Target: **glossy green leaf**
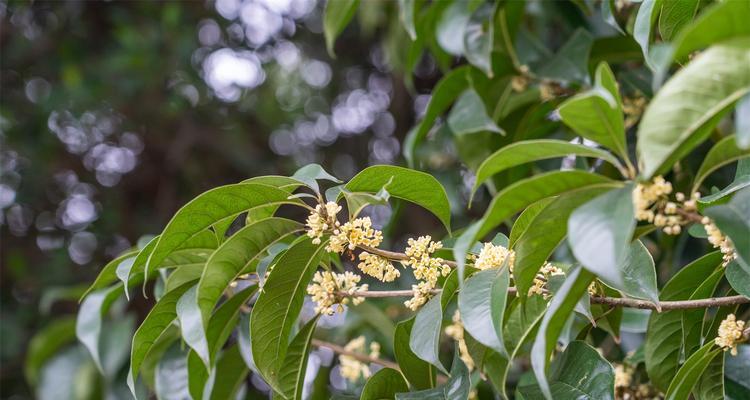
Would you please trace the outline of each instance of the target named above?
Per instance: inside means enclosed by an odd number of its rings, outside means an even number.
[[[744,269],[735,261],[727,265],[726,270],[726,276],[727,280],[733,289],[738,293],[746,297],[750,298],[750,273]]]
[[[750,27],[746,22],[750,17],[750,4],[743,1],[726,1],[714,3],[699,15],[696,21],[688,25],[675,39],[674,44],[675,48],[674,58],[678,60],[685,59],[690,53],[727,40],[737,37],[750,36]]]
[[[302,230],[303,226],[297,222],[282,218],[272,217],[255,222],[244,227],[238,231],[223,243],[209,258],[198,285],[197,291],[198,301],[203,320],[207,321],[217,302],[230,283],[241,274],[249,273],[251,265],[263,257],[269,248],[280,241],[290,238],[295,233]]]
[[[95,280],[82,295],[79,301],[83,301],[84,298],[94,290],[105,288],[117,280],[117,276],[116,271],[119,265],[127,260],[135,258],[139,253],[139,250],[131,250],[123,253],[106,264],[99,273]]]
[[[640,240],[635,240],[630,244],[625,256],[617,268],[621,273],[623,278],[623,285],[619,287],[615,285],[611,285],[625,294],[629,297],[644,299],[652,302],[658,304],[659,300],[656,271],[653,258],[646,247]]]
[[[266,381],[273,385],[277,381],[279,365],[286,355],[289,335],[301,310],[307,285],[325,253],[324,249],[326,243],[315,245],[308,237],[303,237],[292,245],[282,256],[265,282],[251,314],[251,333],[253,353],[253,358],[260,372]]]
[[[558,291],[552,298],[549,307],[540,324],[537,335],[531,350],[531,363],[538,383],[542,393],[548,399],[552,399],[552,389],[546,373],[550,356],[555,348],[559,336],[580,299],[586,292],[589,285],[594,280],[594,275],[580,267],[576,266],[569,270],[565,281]]]
[[[469,227],[459,236],[453,249],[454,257],[458,265],[459,278],[463,276],[464,265],[466,256],[471,248],[478,239],[486,235],[508,218],[535,202],[548,197],[557,195],[586,186],[610,183],[615,183],[602,175],[574,170],[572,171],[555,171],[542,174],[520,181],[508,186],[495,196],[481,219]]]
[[[34,385],[38,382],[41,370],[44,364],[48,361],[64,346],[75,341],[76,335],[75,327],[77,321],[71,317],[62,317],[53,321],[35,334],[31,339],[29,343],[23,368],[25,377],[27,381],[30,385]]]
[[[606,23],[614,28],[621,34],[625,34],[625,33],[620,26],[615,17],[613,10],[616,10],[615,0],[604,0],[601,4],[601,11],[602,17]]]
[[[487,131],[505,134],[503,130],[499,128],[488,114],[482,99],[474,89],[467,89],[459,96],[448,117],[447,122],[452,132],[456,135],[463,135]]]
[[[648,323],[645,345],[645,357],[646,369],[651,380],[656,387],[662,390],[666,390],[673,377],[677,373],[682,345],[682,313],[679,309],[660,313],[652,313]],[[686,300],[691,296],[697,286],[712,274],[721,262],[721,252],[713,252],[698,259],[684,267],[665,285],[660,294],[660,301]]]
[[[574,341],[569,343],[565,351],[555,358],[550,366],[549,393],[545,398],[558,400],[577,399],[592,399],[611,400],[615,399],[614,389],[615,373],[612,366],[596,349],[581,341]],[[534,385],[518,388],[525,400],[540,399],[545,399],[544,392]]]
[[[160,236],[147,262],[147,269],[153,270],[174,251],[178,249],[181,245],[202,232],[216,222],[223,219],[257,207],[291,202],[286,191],[271,186],[254,183],[242,183],[218,187],[201,194],[177,211]]]
[[[514,222],[509,237],[508,248],[513,248],[518,239],[526,232],[540,212],[546,208],[554,199],[552,196],[538,201],[528,206],[517,218]]]
[[[450,233],[450,205],[443,186],[431,175],[406,168],[386,165],[377,165],[366,168],[351,179],[346,185],[346,189],[355,192],[364,192],[377,193],[387,184],[388,193],[393,197],[408,201],[418,205],[433,213],[442,223]]]
[[[736,135],[732,135],[724,138],[715,144],[705,156],[701,165],[696,174],[693,185],[693,191],[697,191],[706,177],[721,167],[729,164],[735,162],[740,159],[750,157],[750,149],[743,150],[738,147],[736,141]]]
[[[336,39],[343,31],[353,17],[359,4],[359,0],[329,0],[326,2],[323,19],[323,29],[325,37],[327,50],[330,56],[334,58],[334,46]]]
[[[738,148],[746,150],[750,150],[750,95],[746,94],[743,98],[739,100],[735,108],[735,114],[734,118],[735,120],[736,142]]]
[[[179,322],[181,331],[182,338],[188,346],[194,350],[207,366],[210,366],[208,343],[206,339],[204,321],[201,316],[201,311],[198,306],[197,297],[197,287],[193,286],[185,292],[178,301],[176,307],[177,318]]]
[[[298,332],[290,343],[284,359],[280,366],[278,381],[282,396],[287,399],[296,400],[302,400],[302,396],[309,351],[310,351],[312,338],[318,319],[318,315],[305,324]]]
[[[724,359],[725,354],[720,354],[713,358],[704,372],[700,377],[693,390],[696,400],[725,400],[724,373]]]
[[[461,57],[464,53],[464,33],[472,12],[472,8],[469,2],[460,1],[462,2],[454,2],[444,9],[437,22],[435,33],[437,41],[441,48],[452,55]]]
[[[649,66],[652,68],[654,67],[650,57],[650,43],[652,35],[652,29],[657,19],[660,8],[661,8],[662,0],[644,0],[639,6],[633,29],[633,37],[640,46],[642,50],[643,56]]]
[[[663,40],[668,41],[685,26],[691,22],[697,12],[700,0],[683,0],[681,1],[665,1],[662,5],[658,23],[660,35]]]
[[[154,378],[155,382],[155,391],[156,397],[160,400],[180,400],[190,398],[190,394],[188,390],[188,373],[186,351],[180,348],[179,344],[175,342],[166,352],[157,365]]]
[[[413,41],[417,39],[417,32],[415,24],[416,18],[416,6],[417,0],[398,0],[399,10],[399,17],[411,39]]]
[[[565,124],[582,137],[592,140],[613,151],[624,159],[629,158],[625,141],[625,133],[623,115],[613,74],[605,62],[598,66],[596,73],[596,84],[591,90],[575,96],[564,102],[559,109],[560,116]]]
[[[707,314],[705,309],[697,308],[699,309],[692,309],[684,310],[682,314],[682,334],[683,338],[682,343],[682,352],[684,357],[688,357],[694,353],[700,346],[702,341],[702,334],[705,316]],[[724,271],[718,269],[700,283],[687,300],[695,300],[708,298],[712,297],[724,275]]]
[[[590,82],[587,62],[593,42],[593,38],[591,34],[583,28],[580,28],[575,31],[564,45],[559,50],[554,57],[546,62],[536,71],[539,76],[565,82],[575,82],[586,83]]]
[[[432,365],[418,357],[411,349],[409,345],[410,338],[415,318],[413,317],[409,319],[398,323],[394,331],[394,356],[400,367],[402,372],[410,384],[417,390],[422,390],[431,388],[435,386],[436,373],[435,369]]]
[[[516,259],[513,272],[514,282],[521,296],[525,296],[532,285],[537,272],[563,240],[567,234],[567,224],[560,221],[567,221],[572,212],[582,204],[612,188],[608,185],[592,185],[563,194],[555,198],[529,223],[529,227],[517,240],[512,247],[516,254]]]
[[[584,157],[590,157],[604,160],[616,166],[620,165],[616,158],[606,151],[588,146],[555,139],[539,139],[516,142],[503,147],[482,162],[476,173],[476,180],[472,192],[473,193],[488,179],[495,174],[516,166],[535,161],[572,155]]]
[[[153,307],[133,336],[131,351],[131,362],[128,374],[128,385],[132,393],[135,393],[135,382],[141,368],[143,362],[158,340],[160,336],[166,332],[176,318],[176,306],[179,299],[193,284],[188,283],[164,295]]]
[[[746,187],[750,186],[750,175],[743,175],[736,178],[732,184],[717,192],[707,196],[702,196],[698,201],[698,206],[700,211],[710,206],[725,203],[729,200],[730,196],[736,192]]]
[[[360,400],[391,400],[395,398],[396,393],[404,392],[408,392],[408,385],[401,372],[390,368],[383,368],[374,374],[366,383],[362,391]]]
[[[644,113],[638,132],[638,152],[643,176],[648,179],[670,169],[674,164],[707,138],[711,131],[725,114],[730,110],[734,103],[750,91],[750,69],[744,67],[750,63],[750,38],[734,40],[709,48],[674,75],[655,96]]]
[[[402,393],[396,393],[395,400],[415,400],[419,399],[442,400],[467,400],[471,389],[471,381],[469,372],[466,366],[460,359],[456,351],[450,373],[450,377],[447,382],[438,387],[421,391]]]
[[[665,396],[665,400],[688,400],[691,391],[700,377],[714,358],[722,354],[721,348],[717,347],[713,341],[710,341],[702,347],[686,360],[682,366],[677,372],[669,386]]]
[[[504,265],[497,269],[490,269],[477,272],[466,280],[461,291],[458,296],[458,306],[465,329],[475,340],[503,355],[507,354],[503,338],[503,324],[506,300],[509,283],[509,275],[508,268]]]
[[[624,281],[623,272],[615,267],[622,266],[621,261],[626,257],[635,226],[634,208],[632,198],[633,184],[628,184],[623,187],[609,191],[587,202],[573,212],[568,220],[568,242],[575,257],[583,266],[603,279],[619,288],[624,287]]]
[[[211,393],[210,400],[219,400],[232,399],[239,389],[244,383],[249,371],[244,362],[236,344],[224,350],[216,365],[215,379]]]
[[[489,77],[493,76],[492,56],[494,33],[494,18],[497,5],[490,3],[484,3],[477,8],[471,15],[468,20],[464,29],[463,36],[463,40],[464,54],[468,62],[481,70]]]
[[[320,193],[318,182],[316,181],[321,180],[330,181],[336,183],[341,183],[342,181],[329,173],[318,164],[309,164],[299,169],[290,177],[306,185],[315,191]]]
[[[750,380],[748,376],[748,371],[750,371],[750,345],[745,344],[738,346],[738,356],[725,355],[725,386],[726,394],[728,399],[737,400],[748,398],[750,395]]]
[[[205,268],[205,262],[200,264],[195,264],[183,266],[172,271],[168,276],[164,285],[164,293],[168,292],[188,282],[199,280]]]
[[[118,284],[109,288],[97,290],[87,295],[81,304],[77,317],[75,331],[78,339],[88,350],[95,364],[101,373],[105,373],[102,364],[100,336],[102,329],[102,322],[114,301],[121,296],[122,285]]]
[[[720,230],[720,231],[731,239],[734,245],[738,263],[745,271],[750,272],[750,188],[746,188],[737,192],[734,196],[727,204],[706,208],[703,214],[711,218]]]

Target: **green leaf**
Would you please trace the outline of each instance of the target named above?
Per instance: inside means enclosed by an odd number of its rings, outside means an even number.
[[[205,268],[205,262],[197,264],[186,265],[176,269],[169,274],[164,285],[164,293],[168,292],[188,282],[199,280]]]
[[[412,41],[417,40],[416,17],[416,6],[417,0],[398,0],[399,10],[399,15],[400,19],[403,24],[405,29],[408,33]]]
[[[82,295],[79,301],[81,301],[93,291],[99,289],[105,288],[117,280],[117,276],[116,271],[119,265],[127,260],[135,258],[139,253],[139,250],[130,250],[121,254],[109,262],[104,266],[95,280]]]
[[[593,42],[593,36],[583,28],[579,28],[570,37],[553,58],[543,63],[537,72],[539,76],[565,82],[574,82],[589,83],[588,63],[587,62]]]
[[[726,278],[733,289],[738,293],[746,297],[750,298],[750,272],[743,269],[735,260],[726,266]]]
[[[317,180],[324,180],[336,183],[342,183],[342,181],[330,174],[318,164],[309,164],[297,170],[291,178],[297,180],[312,189],[316,192],[320,192]]]
[[[619,100],[619,96],[613,74],[605,62],[598,66],[596,73],[596,84],[591,90],[575,96],[564,102],[558,109],[563,122],[581,136],[596,142],[613,151],[624,159],[628,159],[627,147],[625,141],[625,132],[623,114]]]
[[[458,306],[465,329],[477,341],[503,355],[508,355],[503,340],[503,323],[509,280],[508,268],[504,265],[497,269],[490,269],[478,272],[466,280],[462,289],[458,296]]]
[[[573,212],[568,220],[568,242],[575,257],[584,267],[619,288],[624,287],[623,272],[614,267],[621,266],[621,262],[627,254],[635,226],[634,208],[632,199],[633,183],[620,188],[612,190],[603,194],[584,204]]]
[[[600,400],[615,399],[614,390],[615,373],[612,366],[596,349],[581,341],[570,342],[564,352],[554,359],[550,367],[550,378],[548,399],[595,399]],[[534,385],[518,388],[525,400],[540,399],[545,399],[544,392]]]
[[[494,31],[494,17],[497,4],[485,3],[477,8],[471,15],[466,24],[463,34],[463,40],[464,54],[468,62],[482,70],[490,79],[493,75],[492,58]]]
[[[603,279],[604,282],[621,291],[630,297],[648,300],[658,305],[659,301],[655,264],[653,258],[643,243],[639,240],[636,240],[630,244],[624,257],[618,265],[617,269],[622,275],[622,286],[612,284]]]
[[[482,99],[474,89],[466,89],[459,97],[452,109],[448,117],[447,123],[451,130],[456,135],[463,135],[487,131],[505,134],[503,130],[499,128],[488,114],[484,103]]]
[[[526,232],[540,212],[546,208],[555,198],[551,197],[537,201],[526,208],[518,217],[512,226],[509,238],[508,248],[512,248],[520,237]]]
[[[396,393],[408,391],[408,385],[402,374],[398,371],[390,368],[383,368],[374,374],[366,383],[362,391],[360,400],[378,400],[395,399]]]
[[[412,386],[419,390],[428,389],[433,387],[435,383],[436,373],[433,366],[420,358],[412,351],[409,345],[410,338],[415,318],[413,317],[409,319],[398,323],[394,331],[394,356],[400,367],[402,372]]]
[[[135,394],[135,382],[141,368],[142,364],[160,337],[168,330],[172,323],[176,318],[176,306],[179,299],[193,284],[188,283],[166,294],[155,304],[133,336],[131,351],[131,364],[128,373],[128,385],[132,393]]]
[[[585,294],[594,277],[591,273],[576,265],[568,273],[564,283],[553,297],[545,314],[540,324],[538,332],[531,351],[531,363],[540,388],[544,396],[548,399],[552,399],[552,389],[546,375],[547,366],[551,355],[556,345],[559,336],[567,322],[580,298]]]
[[[244,382],[250,370],[245,365],[237,345],[233,345],[224,351],[221,356],[216,365],[215,378],[210,398],[212,400],[221,400],[232,399]]]
[[[413,328],[410,333],[409,346],[412,352],[421,359],[435,366],[442,372],[447,373],[439,358],[439,344],[442,331],[443,311],[452,297],[458,287],[457,274],[455,269],[446,279],[439,295],[435,296],[426,303],[418,312],[414,321]]]
[[[711,4],[707,10],[701,12],[697,20],[681,31],[674,41],[674,59],[681,60],[686,58],[689,54],[714,44],[738,37],[750,36],[750,27],[746,22],[750,17],[750,4],[743,1],[727,1]]]
[[[720,120],[731,108],[735,102],[750,91],[750,69],[746,68],[750,61],[750,38],[729,41],[709,48],[674,75],[655,96],[646,110],[639,126],[638,135],[638,152],[644,178],[649,179],[655,175],[664,173],[705,139]]]
[[[72,317],[62,317],[53,321],[35,334],[31,339],[29,343],[23,368],[25,377],[28,383],[32,386],[36,386],[40,376],[40,372],[43,366],[64,346],[75,341],[76,335],[75,326],[77,321]]]
[[[615,166],[620,167],[619,161],[607,151],[587,146],[554,139],[541,139],[516,142],[503,147],[482,162],[477,171],[472,194],[476,192],[480,185],[492,176],[507,169],[530,162],[573,155],[584,157],[591,157],[604,160]]]
[[[750,345],[745,344],[738,346],[738,356],[725,355],[725,386],[727,398],[735,400],[746,399],[750,394],[750,380],[747,375],[747,371],[750,371]]]
[[[646,369],[651,380],[656,387],[665,391],[678,369],[680,353],[682,348],[682,313],[679,309],[660,313],[652,313],[649,319],[645,344],[645,357]],[[698,259],[684,267],[667,282],[660,294],[660,301],[687,300],[698,286],[711,275],[721,262],[721,252],[713,252]]]
[[[444,188],[434,177],[428,174],[406,168],[386,165],[377,165],[366,168],[351,179],[346,185],[346,189],[355,192],[364,192],[377,193],[387,184],[388,193],[393,197],[408,201],[418,205],[433,213],[442,223],[450,233],[450,205]]]
[[[190,394],[188,390],[188,379],[187,352],[181,349],[179,343],[174,343],[165,353],[157,365],[154,378],[155,382],[155,390],[156,398],[160,400],[180,400],[190,398]]]
[[[701,1],[697,0],[684,0],[682,1],[667,1],[663,3],[659,17],[659,31],[662,39],[668,41],[672,39],[674,35],[691,22],[696,14]]]
[[[750,186],[750,175],[742,175],[735,178],[734,182],[722,190],[707,196],[701,197],[698,201],[699,210],[702,211],[707,207],[720,204],[725,203],[729,200],[730,195],[746,187]]]
[[[551,198],[548,204],[533,220],[529,222],[529,226],[526,230],[517,240],[512,247],[516,254],[516,259],[513,272],[514,282],[519,291],[519,296],[525,297],[533,282],[537,272],[563,240],[567,234],[567,224],[560,221],[567,221],[572,212],[582,204],[611,188],[609,185],[592,185],[565,193],[555,198]]]
[[[122,285],[118,284],[109,288],[96,290],[84,298],[77,315],[75,332],[78,339],[88,350],[96,366],[103,375],[104,369],[102,365],[101,348],[101,340],[102,322],[104,317],[108,312],[110,307],[115,300],[121,296]]]
[[[743,158],[750,157],[750,149],[743,150],[738,147],[736,141],[736,135],[731,135],[722,139],[713,146],[705,156],[701,165],[696,174],[693,185],[693,192],[697,191],[706,177],[718,169],[723,166],[737,161]]]
[[[469,2],[462,1],[458,2],[454,2],[444,9],[437,22],[435,33],[438,43],[442,49],[454,56],[463,56],[464,52],[464,33],[472,12],[471,6]]]
[[[460,359],[456,350],[450,373],[450,377],[446,383],[436,388],[421,391],[405,393],[396,393],[395,400],[415,400],[419,399],[442,400],[467,400],[471,389],[471,381],[469,372],[466,366]]]
[[[313,244],[310,238],[302,237],[289,248],[280,259],[267,279],[253,309],[251,316],[251,333],[253,353],[253,358],[261,374],[269,384],[275,385],[277,381],[278,369],[286,354],[290,333],[301,310],[307,285],[325,253],[325,242],[318,245]]]
[[[201,311],[198,306],[197,297],[197,286],[192,286],[179,299],[176,306],[176,312],[180,327],[182,337],[186,344],[195,351],[205,364],[207,368],[211,367],[208,344],[205,334],[206,327],[201,316]]]
[[[270,247],[279,242],[289,238],[295,233],[303,229],[302,225],[294,221],[282,218],[272,217],[249,224],[238,231],[223,243],[209,258],[197,287],[198,302],[203,320],[207,321],[217,302],[231,282],[242,274],[252,272],[252,265],[257,262],[267,251]]]
[[[700,377],[714,358],[722,354],[722,350],[711,340],[692,355],[685,362],[674,377],[670,384],[665,396],[665,400],[671,400],[688,399],[693,388]]]
[[[684,310],[682,314],[682,334],[683,338],[682,351],[684,357],[688,357],[694,353],[701,345],[702,333],[704,322],[704,318],[707,310],[698,308],[699,309],[692,309]],[[699,284],[687,300],[694,300],[710,298],[716,290],[717,286],[724,275],[724,270],[718,269],[712,273],[712,274]]]
[[[735,108],[735,126],[737,146],[738,148],[747,150],[750,149],[750,95],[746,95],[741,99],[739,100]]]
[[[555,171],[537,175],[508,186],[494,197],[483,217],[464,231],[458,238],[453,248],[454,258],[458,265],[459,278],[463,277],[463,273],[466,255],[477,240],[486,235],[505,220],[534,202],[548,197],[557,195],[586,186],[615,182],[603,176],[582,171],[573,170],[571,171]]]
[[[336,39],[343,31],[353,17],[359,4],[359,0],[329,0],[326,2],[323,19],[323,27],[326,43],[327,50],[330,56],[335,58],[334,51],[334,46]]]
[[[720,354],[713,358],[704,372],[700,377],[693,390],[696,400],[725,400],[724,375],[724,355]]]
[[[639,7],[636,16],[635,23],[633,29],[633,36],[636,41],[641,47],[644,59],[649,67],[653,69],[654,67],[653,62],[649,56],[650,52],[650,41],[652,28],[655,24],[662,1],[660,0],[644,0]]]
[[[616,10],[615,0],[603,0],[601,6],[601,11],[602,17],[606,23],[616,29],[620,34],[624,35],[625,33],[620,26],[615,17],[613,10]]]
[[[745,188],[735,194],[733,198],[726,204],[707,208],[704,210],[703,214],[711,218],[723,234],[727,236],[732,240],[737,256],[738,263],[745,271],[750,272],[750,188]]]
[[[302,396],[309,351],[310,351],[312,338],[318,319],[319,315],[306,323],[299,331],[289,345],[286,355],[279,371],[279,376],[278,380],[281,393],[286,399],[301,400]]]

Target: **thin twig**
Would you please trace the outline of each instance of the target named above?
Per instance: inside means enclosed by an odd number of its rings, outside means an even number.
[[[361,353],[348,350],[341,346],[328,342],[313,338],[312,340],[312,344],[317,347],[324,347],[329,349],[338,354],[349,356],[361,362],[378,364],[382,366],[400,371],[400,368],[398,364],[392,361],[374,357]]]

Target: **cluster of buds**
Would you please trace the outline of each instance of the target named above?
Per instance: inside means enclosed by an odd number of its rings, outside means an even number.
[[[503,265],[507,264],[510,271],[512,271],[515,260],[515,252],[499,245],[494,245],[491,243],[485,243],[479,254],[473,262],[475,268],[482,270],[502,267]]]
[[[564,272],[559,268],[553,265],[548,262],[545,262],[538,272],[534,279],[532,287],[528,290],[528,297],[536,294],[544,296],[549,296],[545,290],[545,286],[550,276],[557,275],[564,275]]]
[[[726,267],[731,262],[737,258],[736,251],[732,242],[727,236],[722,233],[711,219],[707,217],[703,217],[701,221],[707,234],[707,240],[712,244],[714,248],[719,248],[723,256],[722,266]]]
[[[647,221],[662,229],[664,233],[671,235],[681,234],[682,226],[691,222],[683,215],[697,211],[697,201],[700,197],[700,193],[694,192],[688,200],[684,194],[679,192],[675,194],[675,201],[670,201],[669,197],[673,189],[671,183],[666,181],[660,176],[656,176],[651,183],[638,183],[633,192],[633,200],[636,219],[642,221]]]
[[[343,378],[353,383],[357,383],[360,378],[368,379],[371,375],[371,371],[368,365],[349,355],[339,355],[340,369],[340,373]],[[359,336],[346,344],[345,349],[350,352],[365,354],[365,336]],[[369,356],[377,359],[380,355],[380,344],[374,341],[369,344]]]
[[[363,217],[347,222],[343,225],[334,229],[329,243],[326,249],[327,251],[334,252],[341,254],[346,250],[353,250],[358,246],[378,247],[382,241],[383,237],[381,231],[372,228],[372,223],[370,217]]]
[[[732,356],[737,356],[737,344],[742,341],[744,332],[743,331],[745,327],[745,321],[737,321],[734,314],[729,314],[721,323],[718,330],[718,335],[715,341],[716,345],[723,347],[724,351],[729,350]]]
[[[423,236],[416,239],[410,238],[405,253],[408,258],[400,262],[406,266],[412,268],[415,278],[422,281],[417,285],[412,286],[413,294],[413,298],[405,302],[406,306],[413,310],[417,309],[427,301],[432,290],[436,287],[439,276],[447,276],[450,272],[450,267],[446,264],[442,258],[432,257],[433,253],[442,248],[442,242],[438,242],[432,241],[430,236]]]
[[[475,364],[474,361],[469,353],[467,345],[464,336],[464,326],[460,317],[460,312],[456,310],[452,318],[452,324],[447,326],[444,331],[446,335],[447,335],[457,342],[459,347],[459,355],[461,359],[470,371],[474,369]]]
[[[360,262],[357,267],[364,273],[384,282],[391,282],[400,277],[400,273],[389,260],[384,257],[366,252],[359,253]]]
[[[522,92],[526,90],[530,82],[529,71],[529,67],[526,65],[520,65],[519,70],[520,74],[512,77],[511,82],[511,87],[514,92],[518,93]]]
[[[348,271],[341,274],[328,271],[317,271],[313,278],[313,283],[307,286],[307,292],[316,304],[315,312],[326,315],[333,315],[336,311],[343,312],[343,306],[351,302],[355,305],[359,304],[364,301],[364,297],[358,296],[351,297],[356,293],[368,290],[368,285],[364,285],[358,286],[361,277]],[[342,297],[339,292],[346,293]],[[334,305],[338,306],[334,309]]]
[[[622,106],[625,117],[624,123],[626,128],[629,128],[633,126],[637,123],[646,107],[647,101],[645,97],[641,93],[637,93],[632,97],[625,97],[623,100],[623,104]]]
[[[337,229],[340,225],[336,217],[339,211],[343,208],[334,202],[328,202],[324,205],[322,204],[318,204],[313,212],[308,217],[306,221],[307,231],[307,235],[311,238],[314,244],[320,244],[324,233],[329,230]]]
[[[615,388],[617,389],[630,387],[632,383],[633,379],[633,368],[622,364],[616,364],[614,369],[615,375]]]

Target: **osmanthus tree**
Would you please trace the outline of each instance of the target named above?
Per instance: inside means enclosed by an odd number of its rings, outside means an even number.
[[[519,26],[528,7],[523,2],[398,1],[402,27],[409,38],[407,71],[426,50],[435,60],[459,60],[436,85],[423,117],[403,144],[408,167],[373,165],[344,183],[313,163],[291,176],[263,176],[209,190],[180,208],[159,236],[107,264],[82,300],[75,327],[77,336],[107,379],[114,382],[125,351],[130,338],[122,337],[114,347],[103,341],[102,328],[118,299],[142,294],[156,301],[133,335],[126,371],[128,386],[136,397],[223,399],[244,396],[250,376],[258,387],[261,380],[274,398],[453,399],[483,398],[564,399],[665,398],[750,399],[750,332],[744,324],[750,314],[750,42],[750,2],[729,0],[719,3],[646,1],[620,9],[607,0],[595,11],[640,46],[634,66],[580,28],[554,53],[531,42]],[[452,211],[469,204],[452,204],[439,180],[420,169],[420,150],[446,131],[476,179],[470,192],[485,191],[492,196],[482,216],[458,230],[452,226]],[[434,232],[417,234],[398,249],[368,215],[371,207],[406,202],[427,209],[445,227],[441,241]],[[329,1],[324,20],[329,49],[355,13],[358,1]],[[36,363],[51,353],[67,332],[61,325],[31,352]],[[368,322],[370,332],[360,336],[332,322],[344,314]],[[654,90],[637,93],[624,85],[648,70]],[[736,176],[725,188],[708,187],[703,183],[719,170]],[[349,383],[332,385],[328,381],[332,364]],[[671,260],[693,259],[673,274]],[[563,168],[550,167],[552,159],[563,159]],[[320,361],[332,352],[337,358]]]

